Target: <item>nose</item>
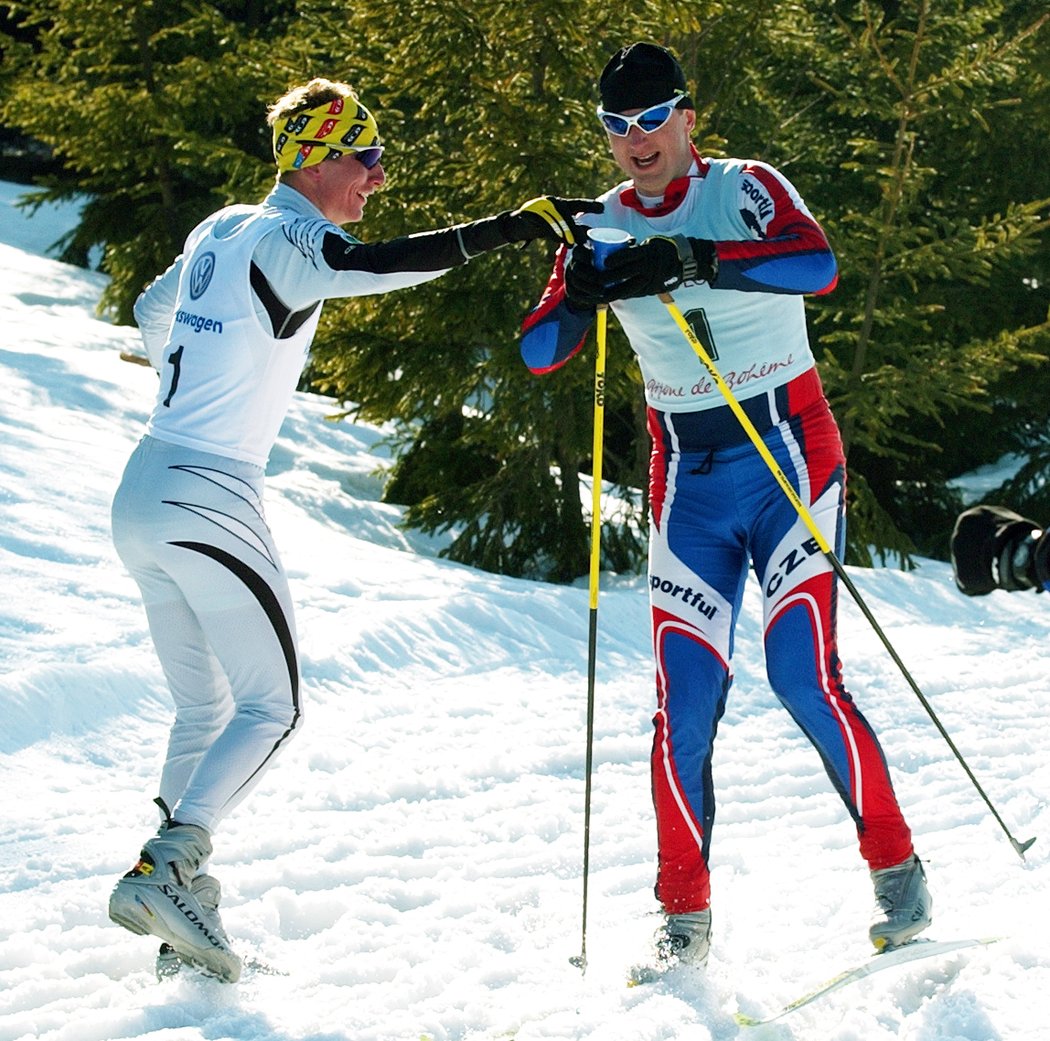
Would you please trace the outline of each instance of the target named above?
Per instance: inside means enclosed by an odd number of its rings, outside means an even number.
[[[369,181],[378,187],[385,183],[386,178],[385,171],[383,168],[382,161],[378,161],[376,165],[369,170]]]

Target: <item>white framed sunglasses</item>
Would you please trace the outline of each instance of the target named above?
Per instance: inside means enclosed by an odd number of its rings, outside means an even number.
[[[646,134],[651,134],[665,125],[679,104],[686,98],[686,94],[680,94],[671,100],[657,104],[633,116],[605,111],[599,106],[596,113],[605,130],[618,137],[627,137],[632,126],[636,126]]]

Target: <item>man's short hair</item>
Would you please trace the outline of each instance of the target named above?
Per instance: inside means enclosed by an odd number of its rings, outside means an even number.
[[[314,78],[305,84],[293,87],[269,106],[267,118],[267,124],[273,128],[279,120],[285,119],[300,112],[340,98],[351,98],[358,101],[357,92],[348,83],[320,78]]]

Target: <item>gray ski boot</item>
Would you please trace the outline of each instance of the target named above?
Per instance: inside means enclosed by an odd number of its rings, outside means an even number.
[[[217,913],[218,883],[208,875],[199,876],[207,880],[199,895],[193,891],[197,869],[211,854],[210,836],[203,828],[186,824],[165,826],[143,846],[138,863],[115,885],[109,901],[109,916],[116,923],[138,935],[152,934],[169,944],[181,959],[226,982],[236,982],[241,972],[241,959],[231,950]]]
[[[658,960],[669,967],[676,964],[690,965],[699,968],[705,967],[710,953],[711,923],[711,912],[709,908],[699,911],[667,915],[665,924],[658,934],[656,943]]]
[[[207,874],[199,874],[192,879],[189,889],[198,900],[205,914],[205,920],[210,934],[219,937],[229,946],[229,942],[218,912],[218,907],[221,897],[221,888],[218,880]],[[158,980],[171,978],[179,974],[184,960],[175,948],[166,942],[161,944],[156,960],[156,973]],[[199,963],[193,963],[200,969]]]
[[[914,854],[901,864],[871,872],[876,898],[875,917],[869,929],[869,937],[877,950],[881,951],[902,945],[912,939],[929,926],[932,920],[932,899],[927,889],[924,870],[918,857]]]

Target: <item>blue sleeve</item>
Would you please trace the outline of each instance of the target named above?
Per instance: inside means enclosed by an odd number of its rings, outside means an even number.
[[[592,310],[578,312],[569,307],[565,299],[564,280],[565,248],[560,246],[551,277],[537,306],[527,314],[522,324],[521,357],[531,372],[538,375],[547,373],[561,367],[581,349],[597,313]]]

